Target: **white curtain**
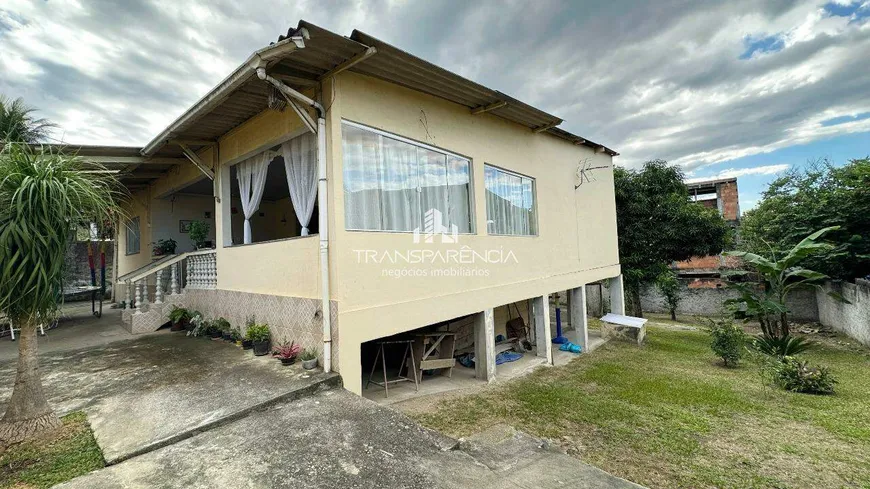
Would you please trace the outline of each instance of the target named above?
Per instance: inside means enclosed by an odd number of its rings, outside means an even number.
[[[460,233],[471,232],[471,211],[469,189],[470,175],[469,160],[421,147],[348,124],[342,125],[346,230],[404,231],[425,230],[425,214],[430,210],[441,211],[442,226],[456,225]]]
[[[493,167],[485,166],[485,180],[488,230],[490,234],[507,235],[536,235],[536,224],[534,220],[534,187],[531,179],[501,171]]]
[[[251,228],[249,220],[258,209],[263,195],[269,162],[277,155],[270,150],[256,155],[240,163],[236,167],[240,193],[240,198],[244,215],[244,244],[250,244],[252,240]]]
[[[282,148],[286,177],[294,210],[302,227],[301,235],[306,237],[309,233],[308,226],[312,215],[317,193],[317,172],[318,174],[316,139],[315,134],[307,133],[282,144]]]

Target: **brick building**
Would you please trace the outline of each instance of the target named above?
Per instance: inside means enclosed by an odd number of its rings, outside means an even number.
[[[704,179],[687,180],[686,184],[692,200],[705,207],[717,209],[729,224],[734,228],[739,227],[740,216],[738,187],[736,178]],[[686,261],[678,262],[674,264],[681,278],[687,279],[690,288],[722,287],[724,283],[719,279],[719,270],[723,268],[735,268],[737,264],[736,260],[719,255],[696,257]]]

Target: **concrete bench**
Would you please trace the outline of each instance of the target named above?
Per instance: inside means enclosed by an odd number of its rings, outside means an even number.
[[[602,337],[606,339],[612,338],[621,339],[625,339],[634,342],[639,346],[642,345],[646,332],[645,325],[648,319],[609,313],[599,319],[602,323],[601,328]]]

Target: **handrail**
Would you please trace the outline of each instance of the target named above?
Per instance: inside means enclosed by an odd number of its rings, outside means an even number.
[[[161,265],[168,260],[173,259],[171,258],[179,255],[168,255],[159,259],[159,260],[151,262],[125,274],[117,278],[117,283],[123,283],[127,281],[131,276],[138,275],[148,270],[155,270]]]
[[[160,266],[155,266],[144,271],[134,276],[124,279],[128,282],[136,282],[150,275],[182,261],[191,256],[206,255],[216,253],[216,250],[212,249],[200,250],[174,255],[174,258],[164,261],[162,260],[158,262]]]

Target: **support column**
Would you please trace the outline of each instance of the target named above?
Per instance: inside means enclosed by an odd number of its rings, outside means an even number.
[[[550,319],[549,308],[549,299],[548,295],[544,295],[533,298],[532,302],[535,330],[535,339],[537,355],[538,356],[546,359],[547,364],[553,365]]]
[[[571,324],[576,333],[577,341],[580,345],[584,353],[586,352],[589,344],[588,328],[588,322],[586,312],[586,287],[585,284],[573,289],[568,290],[570,315]]]
[[[475,315],[474,322],[475,362],[475,374],[476,378],[490,382],[495,379],[496,365],[494,322],[494,314],[493,309],[487,309]]]
[[[625,315],[625,304],[623,282],[623,276],[621,274],[616,277],[609,279],[609,285],[611,309],[612,313],[621,315]]]

